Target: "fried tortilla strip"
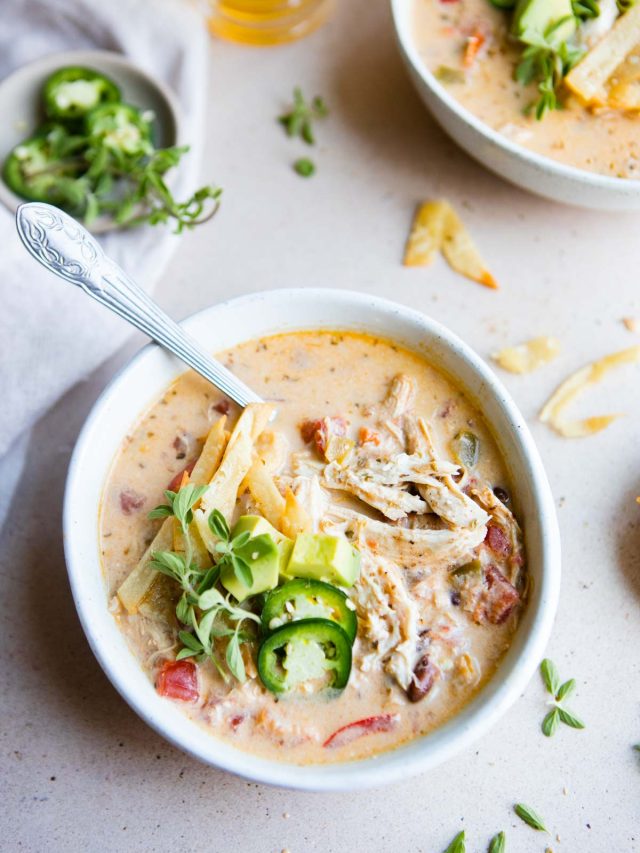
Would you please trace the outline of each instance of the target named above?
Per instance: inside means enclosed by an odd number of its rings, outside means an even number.
[[[403,262],[405,266],[425,266],[432,263],[438,251],[441,251],[452,269],[464,276],[493,289],[498,287],[497,283],[486,267],[467,230],[450,203],[444,199],[423,203],[417,210],[407,243]]]
[[[295,495],[291,488],[287,488],[285,495],[285,507],[282,515],[280,529],[283,534],[288,537],[294,539],[299,533],[312,532],[313,528],[312,519]]]
[[[504,369],[512,373],[519,374],[529,373],[548,363],[557,357],[560,351],[559,341],[554,337],[542,336],[513,347],[509,347],[492,354],[492,359]]]
[[[135,613],[144,599],[151,593],[151,587],[158,574],[150,565],[153,553],[160,551],[171,550],[174,543],[174,518],[166,518],[155,537],[136,566],[117,591],[121,603],[130,614]],[[226,416],[222,416],[214,425],[208,435],[199,458],[192,472],[190,480],[197,485],[202,485],[210,479],[219,465],[229,438],[229,433],[225,430]]]
[[[585,56],[570,72],[564,79],[567,86],[587,105],[600,106],[609,105],[610,87],[615,91],[618,70],[626,77],[624,68],[626,59],[640,44],[640,6],[634,6],[617,20],[614,26]],[[619,102],[625,99],[619,91],[617,97]],[[623,107],[627,109],[637,109],[637,107]]]
[[[210,481],[208,490],[202,497],[199,508],[194,511],[194,519],[206,548],[211,552],[215,549],[216,539],[208,524],[208,517],[213,509],[218,509],[229,523],[234,510],[239,489],[254,461],[256,441],[266,426],[274,411],[274,406],[266,403],[248,405],[241,415],[231,435],[221,462]]]
[[[640,346],[635,346],[609,355],[585,366],[568,377],[557,389],[545,405],[539,415],[541,421],[547,424],[564,437],[576,438],[594,434],[604,429],[621,415],[615,414],[596,416],[581,420],[570,421],[564,417],[564,410],[582,391],[590,385],[599,383],[609,371],[624,364],[640,362]]]
[[[245,480],[247,487],[263,516],[277,529],[281,529],[282,519],[285,512],[286,503],[275,483],[272,474],[262,458],[258,458],[252,466]]]
[[[403,263],[406,266],[426,266],[431,264],[440,250],[443,240],[448,208],[447,202],[441,201],[430,201],[422,204],[417,208],[406,246]]]
[[[442,252],[452,269],[464,276],[485,286],[492,289],[498,289],[498,283],[487,269],[468,231],[452,207],[448,205],[448,214],[446,219],[442,247]]]

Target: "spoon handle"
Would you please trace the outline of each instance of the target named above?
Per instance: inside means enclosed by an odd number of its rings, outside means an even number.
[[[100,246],[87,230],[75,220],[57,208],[43,203],[32,202],[20,205],[16,214],[16,223],[19,236],[30,254],[52,273],[79,287],[90,296],[107,307],[171,352],[242,407],[251,402],[262,402],[261,398],[218,362],[202,350],[196,341],[162,311],[154,301],[113,261],[106,256]]]

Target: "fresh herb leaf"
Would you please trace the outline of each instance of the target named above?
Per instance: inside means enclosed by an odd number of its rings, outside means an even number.
[[[572,0],[572,10],[575,17],[580,21],[584,21],[597,18],[600,15],[599,0]]]
[[[466,832],[462,831],[457,834],[449,845],[443,853],[465,853],[466,849],[465,840],[465,833]]]
[[[208,524],[212,532],[220,539],[224,542],[228,542],[230,538],[230,531],[228,523],[220,511],[215,508],[208,517]]]
[[[193,484],[187,484],[179,490],[172,502],[173,513],[186,533],[188,525],[193,521],[193,514],[192,510],[194,506],[208,490],[208,486],[197,486]]]
[[[560,721],[571,728],[581,729],[586,725],[574,714],[563,706],[562,701],[573,693],[577,684],[573,678],[561,683],[557,668],[551,660],[545,659],[541,662],[540,669],[547,691],[553,695],[553,708],[545,717],[541,726],[543,733],[549,737],[554,734]]]
[[[488,853],[505,853],[506,847],[506,837],[504,831],[497,833],[491,841],[488,849]]]
[[[523,804],[519,803],[514,806],[514,811],[524,822],[535,830],[547,832],[548,831],[545,826],[542,818],[531,808]]]
[[[551,660],[545,658],[540,665],[540,671],[544,682],[548,692],[555,696],[560,688],[560,680],[557,668]]]
[[[640,752],[640,743],[633,745],[633,749],[636,751]]]
[[[298,137],[310,145],[316,144],[313,129],[313,123],[316,119],[325,117],[329,114],[325,101],[319,96],[315,96],[308,104],[299,86],[293,90],[293,105],[290,111],[280,116],[278,120],[284,128],[289,137]]]
[[[169,517],[173,515],[173,511],[171,507],[167,505],[160,505],[151,510],[148,514],[148,518],[151,519],[161,518],[165,517]]]
[[[575,679],[569,679],[560,686],[557,692],[555,697],[558,702],[560,702],[569,696],[574,692],[576,685]]]
[[[226,652],[226,660],[230,671],[238,681],[242,683],[246,680],[246,675],[244,663],[241,652],[237,632],[235,632],[229,641]]]
[[[550,737],[554,734],[559,724],[560,718],[560,710],[556,707],[545,716],[541,727],[545,736]]]
[[[230,559],[236,578],[248,588],[252,587],[253,583],[253,574],[250,565],[244,560],[236,554],[232,553]]]
[[[563,708],[558,708],[559,716],[561,721],[572,728],[579,729],[584,729],[585,725],[580,719],[567,709]]]
[[[316,166],[309,158],[300,158],[294,162],[293,167],[297,174],[303,177],[310,177],[314,175],[316,171]]]

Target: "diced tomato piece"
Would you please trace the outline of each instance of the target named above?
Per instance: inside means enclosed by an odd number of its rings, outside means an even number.
[[[483,597],[484,609],[483,614],[486,620],[493,624],[501,624],[506,621],[520,600],[520,595],[516,589],[499,570],[496,566],[490,565],[485,570],[484,575],[486,590]]]
[[[168,661],[163,664],[156,681],[156,690],[160,695],[187,702],[194,702],[198,700],[199,696],[197,667],[193,662],[186,660],[179,661]]]
[[[502,528],[495,524],[489,523],[485,537],[485,541],[489,548],[497,555],[506,557],[510,555],[512,550],[512,545]]]
[[[196,460],[193,460],[173,477],[167,487],[168,490],[173,491],[177,491],[180,487],[182,480],[183,476],[185,473],[189,475],[191,474],[196,464]]]
[[[361,446],[369,443],[379,447],[381,438],[379,433],[364,426],[362,426],[359,431],[358,442]]]
[[[303,422],[300,426],[301,436],[306,443],[313,443],[321,457],[325,453],[330,437],[335,436],[340,437],[345,435],[348,426],[348,422],[344,417],[338,416],[333,416],[315,420],[310,420]]]
[[[245,718],[245,714],[234,714],[229,720],[229,725],[232,730],[236,731],[239,726],[244,722]]]
[[[142,508],[146,500],[145,496],[138,493],[132,489],[126,489],[121,492],[119,496],[120,506],[123,514],[130,515],[134,512]]]
[[[394,714],[383,714],[365,718],[348,724],[340,728],[335,732],[323,743],[323,747],[332,748],[337,748],[349,744],[364,735],[390,731],[395,727],[398,721],[398,715]]]

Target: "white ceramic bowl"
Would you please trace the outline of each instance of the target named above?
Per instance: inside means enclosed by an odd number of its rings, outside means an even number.
[[[183,144],[180,108],[174,95],[164,84],[152,78],[121,54],[99,50],[83,50],[52,53],[19,68],[0,82],[0,114],[5,118],[0,124],[0,199],[13,213],[24,200],[11,190],[1,177],[2,165],[12,149],[44,123],[41,94],[44,81],[55,71],[64,66],[82,66],[91,68],[113,79],[121,89],[123,100],[143,110],[151,110],[155,115],[153,129],[156,148]],[[117,227],[110,218],[102,217],[92,224],[91,230],[97,234]]]
[[[640,181],[600,175],[565,165],[536,153],[510,140],[491,128],[458,102],[437,80],[425,65],[417,50],[412,21],[412,10],[417,0],[391,0],[396,34],[401,53],[412,80],[424,102],[442,127],[465,151],[489,169],[514,184],[536,194],[556,201],[588,208],[608,210],[640,210]]]
[[[134,658],[108,609],[97,534],[98,514],[104,484],[121,441],[137,418],[159,397],[170,382],[184,370],[183,365],[156,345],[146,346],[108,386],[95,405],[79,437],[70,465],[64,502],[64,542],[69,575],[77,610],[91,647],[109,679],[136,712],[165,738],[203,761],[256,781],[301,789],[329,791],[361,788],[395,781],[432,768],[469,745],[492,725],[520,695],[543,656],[556,609],[560,582],[560,547],[554,504],[540,458],[521,415],[491,370],[472,350],[440,324],[413,310],[382,299],[345,291],[310,289],[272,291],[237,298],[200,312],[184,322],[184,326],[207,350],[220,350],[259,336],[285,331],[319,328],[366,331],[393,339],[426,356],[452,378],[484,412],[510,468],[523,523],[532,585],[530,598],[512,644],[495,677],[460,714],[433,733],[372,759],[336,765],[303,767],[254,757],[218,740],[185,716],[177,705],[160,697]]]

